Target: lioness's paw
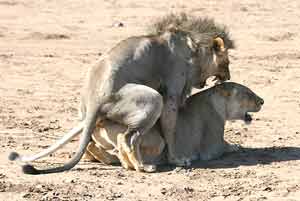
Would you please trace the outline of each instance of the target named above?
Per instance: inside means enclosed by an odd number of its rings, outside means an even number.
[[[191,165],[191,159],[183,157],[179,158],[177,158],[169,159],[169,163],[180,167],[190,167]]]
[[[242,148],[241,145],[237,144],[227,144],[225,152],[229,153],[232,152],[237,152],[238,151]]]

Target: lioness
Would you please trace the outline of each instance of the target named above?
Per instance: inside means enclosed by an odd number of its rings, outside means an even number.
[[[230,41],[226,32],[211,21],[199,21],[199,23],[211,23],[209,27],[217,27],[212,34],[211,28],[207,33],[197,34],[172,26],[166,24],[167,29],[155,35],[132,37],[122,41],[117,45],[95,65],[89,69],[87,81],[82,94],[81,105],[82,123],[76,127],[61,140],[40,154],[32,157],[22,157],[15,153],[10,154],[10,159],[14,160],[18,159],[22,161],[32,161],[54,151],[82,131],[79,148],[74,157],[68,162],[60,167],[38,170],[30,165],[23,166],[24,173],[33,174],[42,174],[59,172],[71,169],[78,163],[85,151],[95,127],[97,119],[103,120],[108,119],[127,126],[127,130],[119,140],[123,157],[129,160],[136,170],[141,171],[148,169],[142,160],[140,150],[141,138],[155,123],[161,115],[161,122],[162,132],[168,146],[169,161],[176,164],[181,163],[181,159],[176,157],[175,150],[175,139],[174,135],[176,124],[178,109],[184,102],[192,87],[203,86],[207,77],[214,75],[222,81],[228,80],[230,76],[228,55],[227,50],[232,46],[226,46],[226,41]],[[202,34],[202,40],[198,42],[193,37]],[[190,27],[195,30],[195,25]]]
[[[176,145],[177,155],[186,159],[184,165],[190,165],[191,161],[199,159],[204,160],[211,160],[219,157],[225,152],[230,152],[236,150],[237,145],[231,145],[224,140],[224,128],[226,120],[243,120],[249,123],[252,119],[248,112],[258,112],[265,101],[248,88],[239,84],[230,82],[226,82],[195,94],[188,98],[186,102],[186,107],[181,109],[178,115],[178,119],[176,127]],[[118,159],[113,154],[109,154],[110,150],[118,149],[118,138],[122,137],[121,133],[125,132],[126,127],[111,121],[105,121],[98,124],[96,129],[92,137],[92,142],[88,147],[88,153],[98,160],[109,164],[118,162]],[[161,131],[157,123],[146,135],[142,137],[141,152],[145,163],[154,164],[166,163],[167,161],[163,160],[164,141],[161,135]],[[127,164],[122,165],[127,168],[134,168],[130,161],[126,160]],[[153,171],[155,170],[155,166],[151,166]],[[122,164],[125,161],[121,160]]]

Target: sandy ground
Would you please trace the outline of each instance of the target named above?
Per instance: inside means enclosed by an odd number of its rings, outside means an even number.
[[[142,200],[235,200],[272,200],[289,201],[300,200],[300,69],[300,37],[299,33],[300,13],[300,2],[296,0],[259,1],[253,0],[200,1],[192,0],[187,1],[129,0],[38,0],[0,0],[0,7],[0,153],[0,200],[7,201],[34,200],[50,201],[71,200]],[[230,123],[226,125],[226,138],[231,142],[240,143],[245,149],[217,160],[205,163],[196,163],[191,169],[167,168],[159,173],[149,174],[126,171],[117,166],[108,166],[97,163],[81,163],[71,171],[65,173],[42,176],[30,176],[22,174],[18,165],[7,160],[8,153],[14,149],[23,153],[36,153],[54,142],[77,123],[77,109],[80,91],[87,68],[95,62],[97,58],[120,40],[132,35],[143,34],[147,24],[170,11],[174,12],[185,11],[194,15],[215,17],[216,21],[228,25],[237,44],[237,49],[230,52],[232,80],[246,85],[266,100],[262,111],[255,115],[253,125],[245,125],[241,122]],[[78,144],[74,141],[65,148],[38,163],[41,166],[51,163],[61,163],[69,158]],[[123,26],[117,26],[121,22]]]

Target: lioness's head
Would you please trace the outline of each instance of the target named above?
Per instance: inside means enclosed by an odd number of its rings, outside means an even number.
[[[239,120],[237,119],[243,120],[247,123],[250,123],[252,121],[252,117],[250,116],[249,112],[256,112],[260,111],[261,108],[264,103],[264,100],[254,93],[253,91],[246,87],[242,85],[235,83],[227,82],[217,86],[217,92],[222,96],[225,98],[225,106],[226,118],[229,120]]]

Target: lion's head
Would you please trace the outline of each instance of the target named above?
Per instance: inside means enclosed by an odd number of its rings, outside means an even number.
[[[170,14],[158,20],[153,24],[150,27],[151,34],[162,34],[168,31],[170,27],[174,27],[182,32],[189,38],[189,47],[193,52],[192,56],[193,66],[192,81],[194,87],[201,88],[205,85],[207,78],[214,75],[219,81],[225,81],[230,79],[229,61],[228,50],[234,48],[234,42],[230,38],[229,33],[225,26],[216,24],[213,19],[190,16],[184,13],[180,14]]]

